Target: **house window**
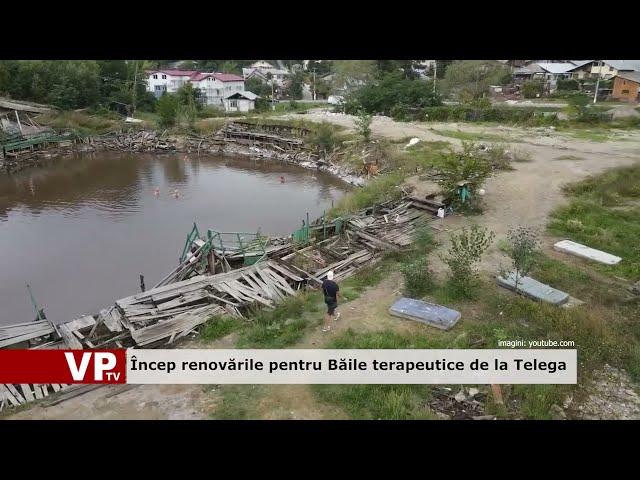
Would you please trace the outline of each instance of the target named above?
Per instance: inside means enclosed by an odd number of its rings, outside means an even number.
[[[166,79],[167,77],[164,73],[162,76],[162,79]]]
[[[159,78],[158,77],[157,74],[154,74],[153,77],[155,79]]]
[[[623,90],[620,92],[623,94],[629,94],[629,90],[627,89]]]
[[[237,100],[230,100],[230,107],[233,108],[237,108],[238,104],[237,106]]]

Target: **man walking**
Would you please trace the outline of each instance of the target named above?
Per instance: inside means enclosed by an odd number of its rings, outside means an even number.
[[[334,275],[333,271],[329,271],[325,279],[322,284],[322,288],[324,295],[324,299],[327,306],[327,313],[325,317],[324,325],[322,331],[327,332],[331,330],[331,323],[330,325],[331,318],[335,316],[335,320],[339,319],[340,314],[335,312],[338,304],[337,300],[339,292],[339,287],[333,279]]]

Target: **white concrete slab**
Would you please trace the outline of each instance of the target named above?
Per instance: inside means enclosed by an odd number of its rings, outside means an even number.
[[[543,301],[556,305],[561,305],[565,303],[569,300],[569,294],[525,276],[520,278],[518,284],[518,290],[525,295],[536,300]],[[511,290],[515,290],[515,272],[510,272],[507,277],[497,276],[497,281],[500,286],[507,288]]]
[[[598,250],[594,249],[578,243],[568,240],[564,240],[554,244],[554,249],[562,252],[609,265],[617,265],[623,258]]]

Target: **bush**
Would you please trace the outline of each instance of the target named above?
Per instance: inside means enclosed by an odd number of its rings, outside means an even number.
[[[443,158],[439,171],[438,183],[442,186],[444,193],[452,200],[454,204],[459,205],[460,199],[457,193],[459,188],[458,183],[462,181],[469,182],[469,186],[472,193],[472,199],[475,199],[474,191],[482,186],[487,178],[493,174],[493,168],[489,159],[479,153],[478,147],[473,143],[463,142],[463,152],[452,152]]]
[[[333,125],[327,122],[323,122],[316,127],[314,132],[310,135],[309,142],[321,152],[328,155],[335,147],[339,147],[342,143],[335,131]]]
[[[175,124],[177,112],[179,104],[178,98],[174,95],[165,93],[157,100],[156,109],[160,119],[160,125],[163,127],[169,127]]]
[[[576,91],[580,89],[580,86],[578,81],[573,79],[559,79],[557,82],[557,89],[561,91]]]
[[[451,277],[450,282],[455,286],[466,296],[470,296],[477,282],[477,274],[475,265],[480,262],[482,255],[490,245],[495,235],[493,232],[474,224],[470,229],[463,228],[460,234],[452,234],[450,237],[451,245],[446,256],[442,257],[449,267],[451,271]]]
[[[403,273],[405,281],[405,289],[408,295],[414,297],[423,297],[433,286],[433,275],[429,268],[429,263],[426,256],[423,256],[416,259],[411,263],[405,264],[401,267],[401,272]]]
[[[528,81],[523,84],[522,89],[522,93],[525,98],[535,98],[541,96],[543,93],[543,83],[534,79],[533,81]]]
[[[441,104],[439,96],[433,92],[432,83],[421,80],[409,80],[395,73],[386,75],[378,83],[370,83],[352,93],[347,100],[345,107],[345,113],[356,114],[361,110],[371,114],[381,113],[385,115],[390,115],[393,108],[398,105],[403,104],[410,108],[422,108]]]
[[[372,115],[368,114],[361,110],[355,120],[355,124],[358,134],[362,136],[365,142],[369,142],[371,137],[371,131]]]

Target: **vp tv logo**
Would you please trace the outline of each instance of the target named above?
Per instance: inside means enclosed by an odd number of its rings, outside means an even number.
[[[64,352],[71,376],[75,382],[84,383],[125,383],[124,366],[124,361],[118,366],[118,356],[112,352],[83,352],[79,364],[73,352]]]

